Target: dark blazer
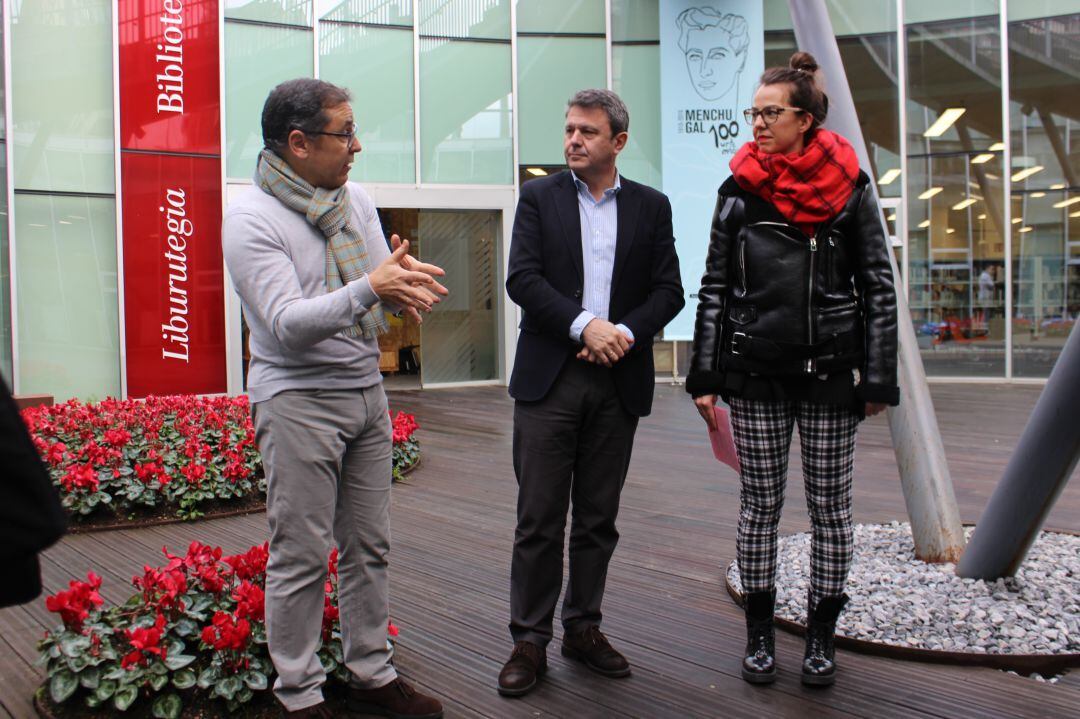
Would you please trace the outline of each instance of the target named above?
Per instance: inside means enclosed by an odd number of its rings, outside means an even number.
[[[547,394],[563,366],[583,346],[570,339],[569,327],[582,310],[583,276],[582,243],[577,190],[569,171],[523,183],[514,223],[506,287],[509,295],[523,310],[516,357],[508,391],[516,400],[537,401]],[[670,202],[663,193],[623,177],[617,199],[617,234],[608,321],[626,325],[636,338],[630,352],[611,369],[623,408],[637,417],[651,412],[654,381],[652,339],[683,308],[684,299],[674,242]]]

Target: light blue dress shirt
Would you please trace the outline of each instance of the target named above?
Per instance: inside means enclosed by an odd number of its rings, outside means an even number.
[[[583,330],[591,320],[597,318],[608,320],[612,275],[614,267],[617,233],[617,196],[621,188],[620,177],[617,173],[612,187],[605,190],[600,200],[594,199],[585,183],[571,171],[571,175],[577,190],[581,234],[584,282],[582,301],[583,310],[572,323],[569,330],[571,339],[580,343]],[[633,341],[634,337],[630,329],[619,323],[618,328]]]

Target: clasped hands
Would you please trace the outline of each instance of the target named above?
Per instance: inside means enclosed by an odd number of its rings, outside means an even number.
[[[593,318],[586,326],[580,335],[584,346],[577,354],[577,358],[605,366],[610,367],[620,360],[629,352],[634,340],[630,338],[611,322],[598,318]]]
[[[409,242],[394,234],[391,238],[392,254],[368,275],[372,290],[381,300],[398,305],[420,324],[423,320],[420,312],[430,312],[435,304],[441,301],[440,296],[448,296],[449,290],[434,279],[445,275],[445,271],[437,266],[419,261],[408,256]]]

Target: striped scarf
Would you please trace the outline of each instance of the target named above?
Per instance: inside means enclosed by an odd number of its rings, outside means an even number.
[[[326,261],[326,283],[328,292],[332,292],[369,273],[371,268],[364,237],[348,222],[350,215],[350,197],[347,185],[334,189],[317,188],[301,178],[278,154],[263,148],[258,159],[255,180],[262,190],[275,197],[288,207],[304,215],[309,223],[319,229],[327,240]],[[372,339],[386,331],[388,326],[381,304],[377,303],[361,317],[360,322],[342,331],[346,336]]]
[[[823,128],[817,128],[801,153],[786,154],[761,152],[755,142],[747,142],[732,158],[730,165],[734,178],[741,188],[758,196],[774,205],[785,218],[811,236],[816,226],[833,218],[842,210],[853,192],[859,172],[857,156],[851,144],[842,136]]]

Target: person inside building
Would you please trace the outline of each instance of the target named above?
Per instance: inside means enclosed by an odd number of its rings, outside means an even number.
[[[835,682],[834,633],[837,620],[848,599],[844,590],[852,553],[852,479],[856,431],[861,419],[898,403],[896,301],[886,239],[874,193],[849,141],[822,126],[828,109],[815,59],[807,53],[795,53],[788,66],[766,69],[745,118],[752,125],[754,140],[745,144],[730,161],[732,175],[719,189],[696,318],[692,357],[686,387],[706,423],[715,430],[717,395],[728,403],[741,473],[740,511],[737,538],[737,561],[744,593],[748,639],[741,675],[751,683],[770,683],[776,676],[773,621],[778,526],[785,493],[788,458],[794,423],[799,427],[805,488],[812,530],[806,641],[801,680],[810,686]]]
[[[297,79],[276,86],[266,100],[262,114],[263,149],[259,155],[253,187],[228,206],[223,227],[224,256],[250,330],[251,365],[247,384],[259,448],[268,480],[267,507],[270,535],[266,585],[266,627],[270,655],[278,674],[273,690],[288,717],[333,717],[321,694],[326,675],[316,653],[320,645],[327,561],[333,543],[339,548],[338,570],[344,663],[353,675],[346,698],[351,711],[381,716],[434,719],[443,715],[439,701],[420,693],[396,674],[387,644],[389,521],[391,483],[392,429],[379,369],[378,335],[386,329],[385,308],[401,310],[419,321],[447,291],[436,279],[443,270],[407,257],[408,243],[394,235],[389,249],[371,198],[347,177],[359,147],[349,91],[318,79]]]
[[[533,689],[546,670],[546,647],[552,638],[553,616],[562,587],[564,535],[567,511],[571,507],[568,583],[563,603],[561,653],[605,677],[628,677],[632,670],[626,658],[612,646],[600,629],[608,564],[618,541],[616,518],[638,420],[651,412],[654,384],[652,340],[684,305],[669,199],[656,190],[620,176],[615,161],[628,140],[629,114],[621,98],[607,89],[578,91],[568,102],[564,128],[564,154],[569,170],[522,184],[509,254],[507,292],[523,311],[509,392],[514,399],[513,462],[518,485],[517,522],[511,564],[510,631],[515,645],[498,678],[498,691],[505,696],[522,696]]]

